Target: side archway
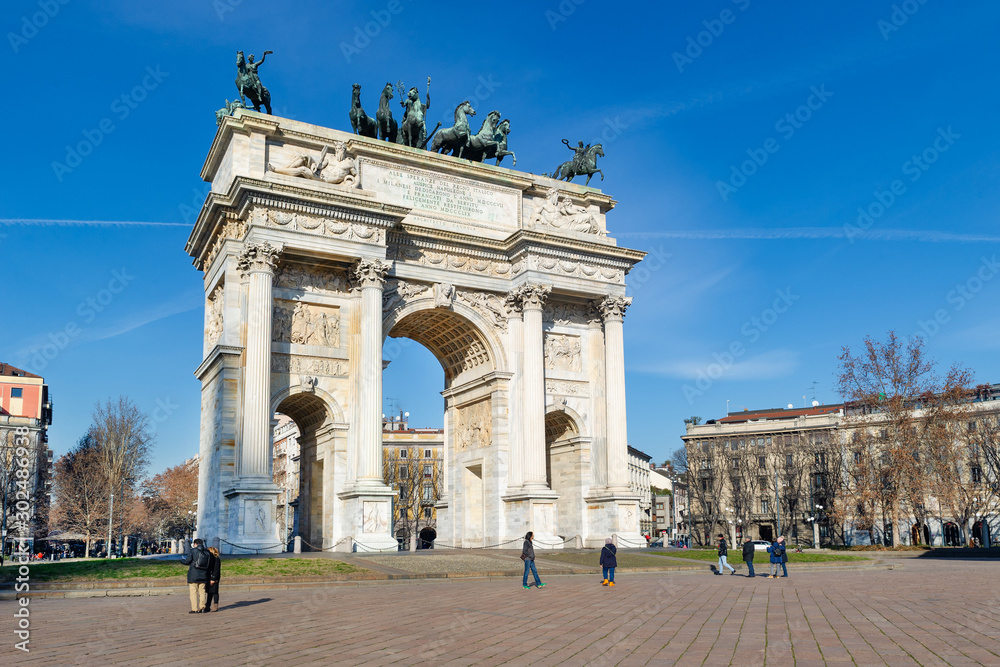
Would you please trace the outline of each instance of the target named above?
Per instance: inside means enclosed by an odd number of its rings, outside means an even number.
[[[588,493],[592,479],[590,461],[590,439],[582,435],[583,418],[568,407],[553,405],[547,409],[545,417],[546,473],[549,489],[558,494],[557,511],[558,534],[565,539],[585,533],[584,498]]]

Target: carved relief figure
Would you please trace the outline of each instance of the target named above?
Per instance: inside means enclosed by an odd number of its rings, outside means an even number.
[[[384,501],[363,501],[363,533],[380,533],[388,530],[388,503]]]
[[[387,314],[406,301],[417,297],[430,290],[430,286],[418,284],[410,284],[400,280],[392,280],[387,282],[386,286],[383,292],[383,314]]]
[[[214,346],[218,341],[223,333],[224,321],[223,309],[224,307],[224,288],[220,285],[214,291],[209,300],[209,308],[207,314],[206,330],[205,331],[206,341],[209,347]]]
[[[279,271],[275,278],[275,286],[288,289],[298,289],[308,292],[317,292],[324,291],[341,292],[346,291],[346,278],[343,273],[317,270],[310,267],[294,264],[288,264]]]
[[[567,196],[559,197],[559,192],[554,188],[549,190],[544,200],[538,204],[530,223],[533,227],[540,224],[567,230],[588,233],[600,233],[600,227],[595,214],[585,207],[573,204]]]
[[[284,373],[307,374],[311,376],[323,376],[342,377],[347,375],[347,361],[318,357],[293,356],[275,353],[272,357],[271,372]]]
[[[494,294],[479,292],[456,291],[456,298],[467,305],[476,310],[494,322],[497,327],[505,332],[506,329],[506,317],[504,303],[503,299]]]
[[[273,340],[277,342],[330,347],[340,347],[340,329],[339,312],[328,313],[328,309],[315,306],[311,308],[306,303],[296,302],[294,307],[286,306],[287,302],[277,302],[273,310]]]
[[[553,370],[561,370],[577,372],[581,371],[581,343],[579,337],[566,335],[549,333],[545,335],[544,344],[544,352],[545,368]]]
[[[346,149],[346,145],[342,142],[334,142],[334,153],[333,160],[323,172],[321,177],[325,182],[333,184],[342,184],[352,188],[359,187],[360,185],[356,163],[354,159],[347,156]]]
[[[455,440],[457,449],[462,450],[480,447],[488,447],[492,441],[492,418],[490,401],[486,399],[457,409],[456,414]]]
[[[455,294],[455,289],[453,285],[438,283],[434,285],[435,295],[435,307],[447,308],[451,308]]]

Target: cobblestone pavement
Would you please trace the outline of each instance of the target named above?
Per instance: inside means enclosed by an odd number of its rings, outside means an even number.
[[[34,600],[31,604],[31,654],[13,649],[13,603],[4,603],[0,628],[6,644],[0,649],[0,664],[45,664],[390,665],[774,665],[843,663],[861,665],[1000,665],[1000,597],[993,592],[1000,570],[997,562],[908,559],[901,568],[839,571],[791,571],[789,579],[751,579],[702,573],[622,574],[615,588],[602,587],[594,577],[553,575],[542,568],[543,589],[523,590],[518,580],[438,580],[227,594],[223,579],[221,613],[188,615],[186,598],[170,597]]]

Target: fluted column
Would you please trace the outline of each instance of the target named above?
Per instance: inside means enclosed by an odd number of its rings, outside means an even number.
[[[512,375],[509,385],[509,394],[508,398],[509,414],[508,426],[510,453],[508,472],[508,491],[520,488],[524,481],[524,459],[523,436],[524,432],[523,413],[523,357],[524,341],[523,312],[520,292],[514,291],[507,295],[505,302],[508,323],[509,351]]]
[[[608,296],[599,304],[604,321],[607,406],[607,432],[608,486],[611,491],[628,491],[628,451],[626,415],[623,322],[625,311],[631,303],[631,298]]]
[[[591,363],[593,427],[593,434],[591,444],[591,455],[593,478],[592,491],[603,490],[608,486],[607,423],[607,395],[605,359],[605,341],[603,327],[603,316],[599,307],[600,302],[591,303],[588,315],[589,335],[589,347]]]
[[[381,358],[382,336],[382,302],[385,278],[390,265],[380,260],[360,260],[353,268],[355,280],[361,290],[361,303],[359,365],[360,380],[358,397],[359,405],[357,431],[356,481],[359,486],[381,486],[383,482],[382,461],[382,425],[381,421],[382,387],[382,363]]]
[[[523,469],[524,489],[547,489],[545,439],[545,401],[542,309],[551,287],[542,285],[524,285],[520,291],[524,318],[523,383],[522,389],[524,430],[523,439]]]
[[[275,267],[280,251],[267,243],[247,243],[239,257],[239,269],[247,278],[245,366],[243,391],[242,436],[238,461],[238,474],[241,479],[260,478],[271,481],[271,417],[269,413],[270,379],[270,352],[272,333],[272,286]]]

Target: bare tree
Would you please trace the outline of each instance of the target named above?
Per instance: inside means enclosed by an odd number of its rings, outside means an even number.
[[[722,454],[722,442],[715,439],[687,442],[688,479],[691,517],[690,526],[698,543],[702,545],[711,543],[716,526],[723,520],[726,477],[716,474],[727,462]]]
[[[128,397],[120,396],[115,402],[108,398],[102,405],[99,401],[94,408],[89,435],[97,446],[102,470],[107,480],[109,495],[113,494],[119,502],[136,497],[136,488],[146,468],[154,439],[149,430],[149,418]],[[109,511],[114,513],[113,504]],[[109,527],[109,543],[111,537]]]
[[[109,489],[101,464],[99,448],[90,436],[86,435],[78,441],[77,445],[55,463],[55,502],[52,511],[52,521],[54,526],[67,531],[79,532],[85,536],[86,545],[85,554],[89,558],[92,541],[100,536],[107,525]]]

